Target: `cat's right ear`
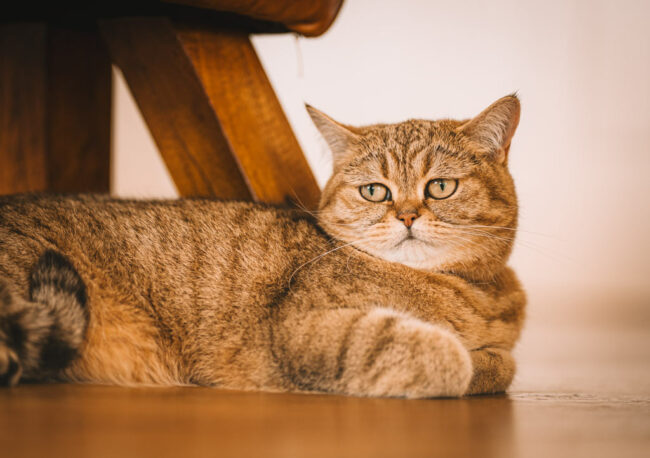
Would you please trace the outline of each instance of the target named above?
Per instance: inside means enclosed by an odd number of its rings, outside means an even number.
[[[353,145],[358,141],[359,135],[355,132],[353,128],[344,125],[331,118],[322,112],[307,104],[304,104],[307,110],[314,123],[332,150],[333,156],[334,166],[340,165],[351,152]]]

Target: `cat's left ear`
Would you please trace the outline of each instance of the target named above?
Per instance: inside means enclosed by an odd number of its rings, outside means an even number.
[[[341,124],[317,109],[307,104],[304,104],[307,110],[314,123],[332,150],[335,169],[344,162],[352,151],[353,147],[359,140],[358,132],[352,127]]]
[[[504,97],[495,102],[477,116],[459,127],[459,131],[488,150],[499,163],[506,163],[511,141],[519,122],[520,116],[520,103],[516,94],[512,94]]]

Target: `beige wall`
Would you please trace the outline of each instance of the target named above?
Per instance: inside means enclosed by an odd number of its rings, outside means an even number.
[[[502,95],[518,90],[523,104],[522,120],[511,150],[511,167],[521,199],[521,234],[512,260],[529,289],[541,291],[548,287],[567,286],[575,292],[626,289],[648,297],[650,290],[647,272],[650,236],[650,1],[621,1],[429,1],[347,0],[336,23],[323,38],[298,40],[288,35],[255,37],[254,42],[317,177],[322,184],[330,172],[329,154],[301,106],[305,100],[344,122],[360,124],[417,117],[469,117]],[[116,80],[113,190],[117,195],[170,196],[176,192],[121,78]]]

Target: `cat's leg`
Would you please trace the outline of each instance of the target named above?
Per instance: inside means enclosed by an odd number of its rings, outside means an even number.
[[[453,334],[443,328],[386,308],[363,310],[342,308],[289,312],[288,316],[276,323],[273,328],[273,354],[290,389],[309,391],[321,391],[362,396],[382,396],[416,398],[444,396],[460,396],[466,392],[472,373],[471,359],[467,351]]]
[[[34,266],[30,276],[29,298],[25,298],[18,294],[9,282],[0,278],[0,384],[14,386],[21,378],[31,380],[43,380],[52,379],[74,359],[83,340],[88,318],[86,307],[86,294],[85,285],[72,265],[65,257],[54,251],[48,250],[40,258]]]
[[[514,359],[509,351],[497,348],[487,347],[470,352],[474,369],[472,379],[466,394],[470,395],[475,394],[489,394],[505,392],[510,385],[514,377],[516,367]]]

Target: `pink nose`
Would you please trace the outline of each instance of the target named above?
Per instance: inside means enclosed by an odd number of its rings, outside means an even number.
[[[410,212],[404,212],[397,215],[397,218],[402,221],[407,228],[411,227],[414,221],[419,215],[412,211],[408,211]]]

